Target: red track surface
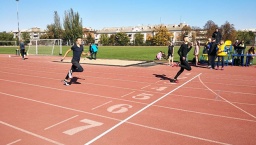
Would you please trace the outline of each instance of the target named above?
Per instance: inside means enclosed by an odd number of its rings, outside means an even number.
[[[147,67],[118,67],[91,65],[83,65],[85,71],[81,73],[73,73],[74,81],[71,86],[65,86],[60,82],[65,76],[71,64],[51,62],[59,57],[38,57],[32,56],[24,61],[19,57],[8,57],[8,55],[0,55],[1,66],[0,71],[0,99],[1,103],[0,134],[0,144],[31,145],[65,144],[70,145],[90,144],[99,145],[182,145],[226,144],[249,145],[255,145],[256,127],[256,88],[255,67],[225,67],[224,71],[193,67],[191,72],[186,71],[181,75],[179,84],[171,84],[168,79],[173,77],[179,68],[162,65]]]

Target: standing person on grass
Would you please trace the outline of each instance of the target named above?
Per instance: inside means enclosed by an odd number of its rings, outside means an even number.
[[[200,45],[199,41],[195,41],[194,55],[195,57],[195,66],[198,66],[199,54]]]
[[[22,39],[20,41],[20,52],[23,60],[25,60],[24,56],[25,54],[25,45]]]
[[[220,69],[219,68],[220,58],[221,60],[221,67],[222,65],[221,70],[224,70],[224,56],[228,55],[227,54],[225,51],[225,45],[223,40],[221,40],[220,43],[220,45],[218,45],[217,58],[218,56],[217,66],[216,70]]]
[[[209,56],[211,65],[210,69],[215,69],[215,60],[217,56],[217,49],[218,49],[216,41],[213,37],[212,40],[211,47],[209,51]]]
[[[184,42],[180,47],[178,51],[178,53],[180,57],[180,62],[179,67],[180,65],[180,69],[177,73],[173,80],[171,80],[171,82],[176,83],[178,83],[178,79],[177,79],[179,76],[184,70],[185,69],[189,71],[191,70],[191,68],[187,61],[186,62],[186,57],[188,53],[192,48],[192,45],[194,44],[190,43],[189,42],[188,36],[184,36]]]
[[[168,44],[169,44],[168,47],[168,65],[170,66],[171,64],[172,68],[174,66],[173,61],[174,47],[173,43],[169,41]],[[170,64],[170,62],[171,62],[171,63]]]
[[[79,63],[80,61],[81,54],[86,55],[86,53],[84,51],[83,44],[82,46],[82,41],[80,37],[79,36],[76,40],[76,44],[71,47],[71,48],[67,50],[65,54],[61,60],[62,61],[63,61],[68,53],[72,50],[73,52],[73,57],[71,61],[72,63],[71,69],[68,72],[68,73],[63,81],[64,85],[69,85],[68,80],[70,78],[72,78],[72,73],[75,72],[83,72],[84,69],[83,68]]]

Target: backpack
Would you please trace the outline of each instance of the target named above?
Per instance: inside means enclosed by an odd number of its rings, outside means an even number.
[[[91,44],[91,49],[93,53],[97,52],[98,50],[98,49],[97,45],[93,44],[92,46]]]

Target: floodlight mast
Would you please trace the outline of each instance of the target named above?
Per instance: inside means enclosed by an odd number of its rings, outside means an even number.
[[[17,4],[17,15],[18,29],[18,41],[20,41],[20,36],[19,23],[19,19],[18,8],[18,4],[19,0],[16,0]]]

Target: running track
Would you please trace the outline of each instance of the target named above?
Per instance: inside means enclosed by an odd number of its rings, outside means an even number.
[[[224,71],[193,67],[191,72],[185,71],[180,77],[180,84],[171,84],[168,79],[175,75],[179,68],[162,65],[147,67],[121,67],[90,65],[83,64],[85,72],[73,74],[73,82],[71,86],[65,86],[60,82],[65,76],[70,67],[69,63],[57,63],[52,61],[61,59],[59,57],[31,56],[25,62],[18,57],[8,57],[8,55],[0,55],[1,66],[0,71],[0,99],[1,103],[0,128],[0,145],[49,145],[53,144],[80,145],[84,144],[103,145],[186,145],[224,144],[256,145],[256,88],[255,67],[225,67]]]

